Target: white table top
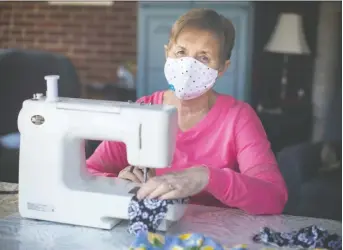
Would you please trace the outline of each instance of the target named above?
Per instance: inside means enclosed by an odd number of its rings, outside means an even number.
[[[126,220],[110,231],[80,227],[52,223],[39,221],[22,219],[17,213],[6,218],[0,219],[0,243],[1,249],[12,250],[24,249],[27,250],[41,250],[45,249],[54,250],[76,250],[74,249],[91,250],[97,249],[106,250],[127,250],[130,245],[133,241],[133,237],[126,232],[127,226]],[[329,220],[288,216],[254,216],[248,215],[239,210],[190,205],[183,219],[169,229],[168,234],[175,234],[185,232],[197,232],[212,237],[228,247],[238,244],[247,244],[250,249],[261,249],[266,246],[255,244],[251,241],[251,237],[263,227],[267,226],[275,230],[287,232],[293,230],[312,225],[316,225],[328,230],[332,233],[342,234],[342,223]],[[9,199],[11,204],[15,204],[16,197],[13,199]],[[15,210],[8,208],[11,206],[6,206],[8,210]],[[0,212],[3,210],[0,206]],[[2,205],[6,204],[2,201]]]

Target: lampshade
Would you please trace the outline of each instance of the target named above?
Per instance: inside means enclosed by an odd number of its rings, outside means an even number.
[[[310,52],[309,48],[307,44],[303,30],[302,19],[300,15],[292,13],[284,13],[279,15],[277,24],[274,29],[273,33],[268,43],[265,47],[265,51],[276,53],[289,54],[309,54]]]

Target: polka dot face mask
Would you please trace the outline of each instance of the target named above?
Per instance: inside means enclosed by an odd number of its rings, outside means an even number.
[[[169,88],[175,92],[175,94],[179,99],[186,100],[197,98],[212,88],[218,75],[218,71],[210,68],[201,62],[191,57],[177,58],[179,59],[171,58],[167,58],[164,70],[165,76],[169,84]]]

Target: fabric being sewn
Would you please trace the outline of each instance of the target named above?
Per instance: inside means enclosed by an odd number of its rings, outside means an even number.
[[[128,208],[129,226],[128,230],[130,234],[137,234],[142,231],[145,232],[156,232],[156,231],[168,212],[168,206],[175,204],[183,204],[187,203],[189,199],[162,200],[156,199],[145,199],[139,200],[135,194],[130,203]]]
[[[313,225],[313,226],[306,227],[299,230],[286,233],[282,232],[276,232],[271,229],[267,227],[263,228],[260,233],[254,236],[253,239],[255,242],[262,243],[279,247],[313,248],[317,248],[330,249],[335,250],[342,249],[342,240],[340,236],[336,234],[330,234],[325,230]]]

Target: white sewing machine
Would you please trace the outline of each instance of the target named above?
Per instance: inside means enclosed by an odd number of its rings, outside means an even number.
[[[65,98],[58,97],[58,76],[46,76],[47,90],[46,97],[41,94],[35,94],[33,98],[24,102],[18,118],[18,126],[21,136],[20,146],[19,195],[19,211],[22,217],[106,229],[111,229],[122,219],[128,219],[128,205],[133,194],[129,191],[138,186],[137,184],[116,178],[112,178],[92,175],[86,170],[84,139],[121,141],[126,144],[128,161],[132,166],[156,168],[168,167],[171,163],[174,150],[177,130],[177,110],[173,107],[165,105],[144,105],[133,103]],[[185,205],[174,205],[169,207],[165,220],[160,226],[160,230],[166,230],[171,223],[180,219],[184,215]]]

